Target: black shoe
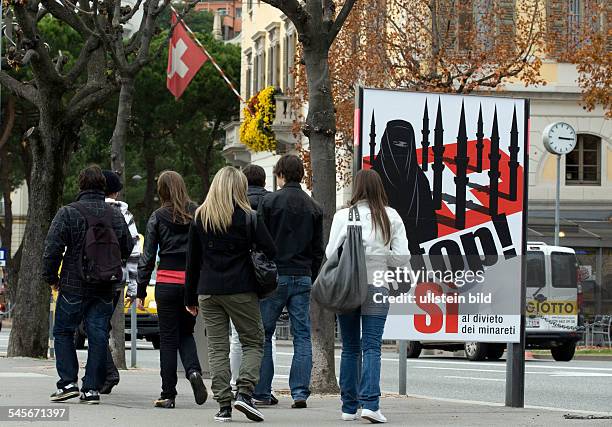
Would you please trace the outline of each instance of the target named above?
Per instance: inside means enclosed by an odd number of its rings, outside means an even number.
[[[108,381],[104,383],[104,384],[100,389],[99,393],[102,394],[109,394],[111,393],[114,386],[118,385],[119,381],[120,380],[111,380],[113,381]]]
[[[232,420],[232,407],[230,406],[227,406],[220,408],[219,412],[214,416],[214,420],[220,422],[227,422]]]
[[[291,407],[294,409],[302,409],[307,408],[307,404],[306,400],[295,400]]]
[[[169,409],[175,408],[175,399],[173,398],[164,398],[160,397],[160,398],[154,401],[154,407]]]
[[[50,395],[50,402],[60,402],[68,400],[79,396],[80,394],[77,384],[71,384],[57,390],[57,391]]]
[[[208,393],[202,378],[201,374],[198,372],[192,372],[188,377],[195,397],[195,401],[198,405],[202,405],[207,401]]]
[[[277,405],[279,402],[277,398],[272,394],[271,393],[270,405]]]
[[[252,401],[251,396],[239,392],[234,404],[234,408],[239,411],[244,413],[249,420],[259,422],[264,421],[264,417],[262,413],[256,409]]]
[[[89,390],[89,391],[81,393],[80,400],[81,403],[92,404],[98,404],[100,403],[100,399],[99,392],[94,390]]]

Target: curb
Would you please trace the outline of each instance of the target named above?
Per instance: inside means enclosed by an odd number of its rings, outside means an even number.
[[[576,354],[572,360],[595,361],[612,361],[612,355],[603,355],[599,356],[595,355],[584,355]],[[541,354],[533,354],[533,359],[540,360],[554,360],[551,355]]]

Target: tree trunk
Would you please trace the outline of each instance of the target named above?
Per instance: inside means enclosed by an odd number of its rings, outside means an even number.
[[[144,198],[144,206],[147,220],[154,210],[156,189],[156,183],[155,179],[157,170],[156,167],[156,152],[146,146],[146,142],[149,139],[145,133],[143,144],[143,155],[145,167],[146,179],[146,186]]]
[[[7,258],[11,260],[12,234],[13,219],[12,210],[11,191],[10,172],[10,168],[8,164],[8,148],[4,145],[0,150],[0,188],[1,196],[4,201],[4,218],[3,225],[0,226],[0,241],[2,242],[2,246],[6,247],[8,251]]]
[[[46,358],[48,348],[50,287],[42,280],[44,242],[51,222],[60,204],[67,164],[69,159],[69,147],[56,124],[61,120],[57,117],[48,117],[42,110],[40,125],[30,139],[33,160],[28,211],[28,219],[25,230],[20,271],[29,274],[20,274],[15,296],[15,310],[7,354],[10,358],[17,356]],[[59,98],[56,103],[50,100],[49,105],[59,105]]]
[[[311,40],[313,45],[304,47],[304,52],[309,96],[308,114],[304,128],[304,133],[309,139],[310,152],[313,172],[312,181],[312,193],[315,200],[321,205],[323,212],[324,241],[328,240],[331,223],[336,210],[335,137],[336,126],[328,64],[328,49],[322,40]],[[338,386],[335,374],[335,315],[311,301],[311,323],[313,347],[313,365],[311,387],[314,393],[338,393]]]
[[[112,137],[111,152],[111,169],[119,175],[124,185],[126,184],[125,173],[125,155],[129,124],[135,88],[133,76],[123,76],[121,79],[121,85],[116,122]],[[124,300],[122,296],[119,301],[111,319],[110,347],[115,365],[118,369],[127,369],[125,354],[125,327]],[[125,187],[118,197],[122,199],[125,192]]]

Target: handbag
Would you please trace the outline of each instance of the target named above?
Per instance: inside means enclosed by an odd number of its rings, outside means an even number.
[[[336,313],[345,313],[353,311],[360,307],[366,301],[368,289],[368,282],[365,253],[362,240],[362,230],[359,213],[355,205],[349,209],[349,223],[347,227],[347,235],[344,241],[340,246],[322,266],[311,292],[313,299],[326,309]]]
[[[266,298],[276,291],[278,284],[278,272],[277,267],[274,261],[269,259],[263,251],[257,249],[252,237],[257,231],[257,214],[254,210],[246,215],[247,236],[250,246],[250,256],[257,284],[256,293],[260,299]]]

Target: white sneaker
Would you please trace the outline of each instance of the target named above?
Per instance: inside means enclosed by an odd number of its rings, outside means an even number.
[[[380,409],[376,411],[366,410],[368,409],[362,409],[361,416],[361,418],[365,419],[371,422],[372,423],[386,423],[387,421],[386,417],[381,413]]]
[[[341,417],[343,421],[353,421],[357,419],[357,414],[351,414],[342,412],[342,417]]]

